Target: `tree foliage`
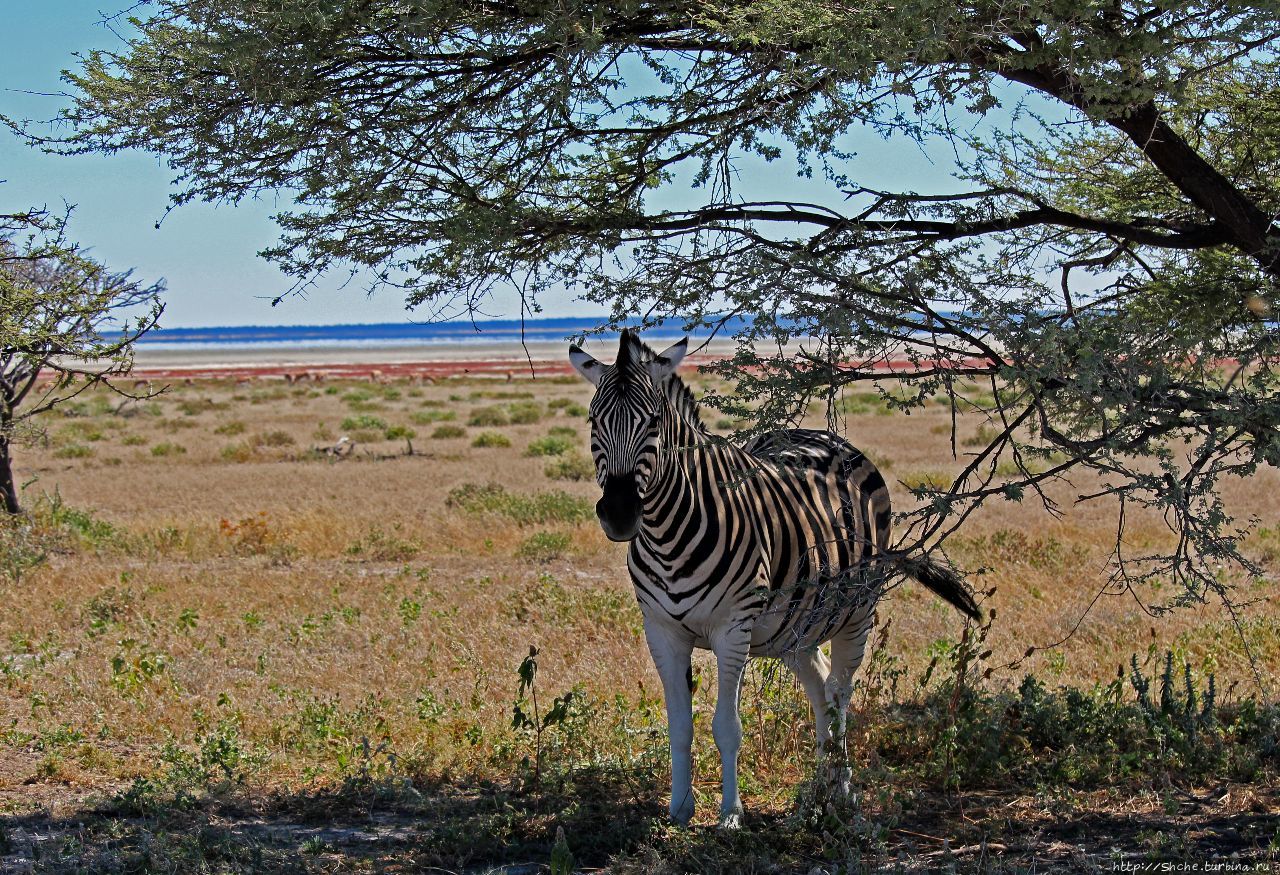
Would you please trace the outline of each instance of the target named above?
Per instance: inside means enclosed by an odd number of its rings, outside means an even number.
[[[762,428],[796,418],[814,398],[832,402],[851,383],[892,378],[888,397],[906,412],[937,397],[990,418],[992,438],[947,488],[921,489],[907,540],[936,545],[987,497],[1018,500],[1077,468],[1094,469],[1106,485],[1093,496],[1161,510],[1177,538],[1172,549],[1117,558],[1117,584],[1155,575],[1181,580],[1185,599],[1227,593],[1217,570],[1242,537],[1219,500],[1218,479],[1280,464],[1274,304],[1280,264],[1280,73],[1275,58],[1280,16],[1278,0],[857,0],[666,0],[515,2],[157,0],[135,13],[136,37],[119,51],[92,53],[69,78],[77,93],[63,150],[147,149],[167,156],[177,175],[175,200],[233,201],[277,190],[294,198],[279,216],[283,237],[268,253],[302,280],[332,267],[363,267],[419,305],[473,309],[497,286],[514,286],[533,303],[546,288],[566,283],[616,314],[718,326],[726,313],[752,316],[730,370],[739,383],[726,408],[750,404]],[[906,139],[953,161],[953,185],[928,192],[892,191],[853,160],[849,134],[860,129]],[[772,163],[828,185],[822,201],[750,200],[737,174],[743,160]],[[986,381],[990,396],[969,399],[956,389],[967,380]]]
[[[164,283],[143,285],[128,272],[112,272],[65,238],[65,219],[40,210],[0,217],[0,499],[10,514],[21,510],[11,465],[11,448],[37,416],[70,399],[92,385],[106,383],[131,369],[133,343],[144,333],[154,327],[163,309],[159,299]]]

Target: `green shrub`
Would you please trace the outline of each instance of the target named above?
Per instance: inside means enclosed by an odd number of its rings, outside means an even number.
[[[525,455],[531,457],[558,456],[567,452],[573,448],[573,444],[567,439],[562,437],[549,435],[535,440],[530,443],[525,451]]]
[[[515,551],[515,557],[541,563],[545,563],[561,557],[568,551],[571,545],[571,538],[569,534],[561,532],[548,532],[544,531],[535,533],[521,543]]]
[[[595,478],[596,470],[592,460],[577,452],[570,452],[554,458],[548,462],[544,469],[545,476],[551,479],[574,481],[589,481]]]
[[[105,436],[101,429],[96,424],[89,422],[74,422],[60,430],[60,435],[74,442],[78,440],[88,442],[97,442],[102,440]]]
[[[570,398],[556,398],[548,401],[546,405],[549,410],[557,410],[565,408],[574,403]]]
[[[360,430],[368,430],[385,431],[388,427],[388,423],[378,417],[366,414],[357,415],[344,418],[341,423],[340,428],[345,431]]]
[[[455,425],[441,425],[434,430],[431,434],[432,439],[447,439],[460,438],[465,436],[466,432],[465,428]]]
[[[554,437],[562,437],[575,441],[578,437],[578,430],[569,426],[553,426],[548,433]]]
[[[246,442],[239,442],[224,446],[220,451],[219,455],[223,460],[238,463],[243,463],[252,460],[256,455],[255,448],[250,444]]]
[[[52,454],[54,458],[65,459],[86,458],[93,455],[93,449],[87,446],[80,444],[72,443],[58,448]]]
[[[242,421],[236,420],[231,420],[220,425],[214,429],[214,434],[225,436],[236,436],[246,432],[246,425]]]
[[[474,514],[491,513],[505,517],[521,525],[545,524],[558,522],[569,523],[584,522],[594,518],[594,502],[557,490],[529,495],[509,493],[500,484],[479,485],[465,484],[449,492],[446,505]]]
[[[395,425],[387,428],[383,435],[386,440],[409,440],[416,437],[416,431],[409,427],[401,425]]]
[[[347,555],[375,561],[402,562],[413,558],[419,554],[423,548],[422,543],[415,538],[402,536],[401,528],[397,523],[392,532],[386,532],[375,526],[365,536],[348,546],[346,550]]]
[[[478,448],[502,448],[511,446],[511,442],[508,437],[500,433],[485,431],[476,436],[471,445]]]
[[[165,457],[186,454],[187,450],[183,445],[165,441],[152,446],[150,450],[151,455],[157,457]]]
[[[562,408],[565,415],[574,417],[585,418],[589,412],[587,407],[577,403],[572,403]]]
[[[123,437],[121,443],[126,446],[139,446],[147,443],[147,438],[141,435],[130,434]]]
[[[497,427],[509,425],[511,421],[505,407],[496,406],[480,407],[472,411],[467,425],[479,427]]]
[[[449,410],[430,409],[412,412],[410,415],[410,420],[417,425],[425,425],[447,421],[453,421],[456,417],[456,412]]]
[[[511,424],[530,424],[540,422],[544,412],[541,404],[531,401],[509,404],[509,416]]]

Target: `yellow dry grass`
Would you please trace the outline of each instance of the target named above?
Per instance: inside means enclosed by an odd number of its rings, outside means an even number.
[[[115,785],[154,769],[158,752],[229,719],[272,756],[262,780],[294,787],[333,776],[333,751],[369,731],[442,768],[465,763],[484,733],[509,723],[518,663],[532,644],[541,648],[539,687],[549,697],[575,686],[602,700],[638,701],[659,694],[624,567],[624,547],[609,543],[593,522],[520,526],[501,517],[468,515],[445,502],[451,489],[495,481],[522,495],[557,489],[594,502],[595,483],[548,480],[545,459],[525,457],[527,445],[556,426],[573,428],[585,452],[587,423],[570,406],[544,407],[555,398],[585,405],[591,387],[574,381],[450,381],[436,385],[339,383],[292,387],[199,382],[116,412],[92,396],[76,416],[52,416],[49,443],[20,450],[17,474],[31,502],[44,492],[114,527],[112,539],[78,544],[13,583],[0,583],[6,609],[0,613],[0,805],[15,811]],[[1130,654],[1171,648],[1228,682],[1252,683],[1240,639],[1221,608],[1212,604],[1153,620],[1130,595],[1103,596],[1068,641],[1019,662],[1025,651],[1066,638],[1105,581],[1115,525],[1113,508],[1084,506],[1055,521],[1029,501],[992,504],[973,518],[951,549],[966,568],[989,567],[976,586],[997,588],[991,640],[996,683],[1014,683],[1028,671],[1054,682],[1085,685],[1112,678]],[[946,410],[933,407],[907,417],[867,410],[848,416],[847,435],[881,463],[890,482],[954,472]],[[890,594],[882,613],[895,621],[888,647],[913,669],[925,663],[931,643],[959,636],[960,616],[920,587],[905,586]],[[1280,521],[1280,481],[1269,471],[1226,487],[1233,509],[1272,525]],[[1265,600],[1245,611],[1243,627],[1268,677],[1280,666],[1280,627]],[[544,406],[540,422],[467,427],[474,410],[531,401]],[[570,546],[550,557],[520,547],[542,530],[566,533]],[[359,431],[356,454],[340,461],[311,451]],[[471,446],[480,430],[498,430],[511,440],[510,448]],[[394,425],[416,429],[411,456],[403,437],[384,439]],[[1130,535],[1158,538],[1160,520],[1146,519]],[[439,424],[464,426],[462,437],[431,439]],[[1090,483],[1054,487],[1066,504]],[[974,416],[960,421],[961,439],[977,433],[981,423]],[[1273,582],[1246,585],[1257,598],[1274,596]],[[699,707],[705,714],[713,684],[702,684]],[[72,744],[41,743],[58,731]],[[898,507],[910,497],[896,485]]]

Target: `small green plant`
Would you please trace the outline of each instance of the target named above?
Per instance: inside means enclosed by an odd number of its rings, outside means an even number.
[[[110,659],[111,683],[119,692],[132,695],[154,678],[164,673],[168,665],[168,656],[133,638],[125,638],[118,641],[116,654]]]
[[[133,434],[127,434],[121,439],[121,444],[125,446],[138,446],[145,445],[148,439],[141,435]]]
[[[554,699],[552,706],[545,714],[540,714],[536,683],[538,647],[530,646],[528,655],[523,659],[517,670],[519,681],[516,699],[513,705],[512,728],[518,732],[531,734],[534,748],[534,759],[531,778],[534,786],[541,782],[544,748],[543,735],[553,727],[563,725],[569,716],[569,710],[576,693],[572,691]]]
[[[237,442],[223,447],[219,452],[219,457],[225,461],[237,463],[244,463],[253,460],[256,456],[256,451],[254,446],[247,442]]]
[[[456,418],[456,414],[453,410],[425,409],[414,412],[410,414],[410,419],[414,424],[421,425],[427,425],[441,422],[452,421]]]
[[[343,419],[339,427],[345,431],[359,430],[366,429],[370,430],[383,431],[388,428],[388,424],[382,419],[378,417],[366,414],[362,414],[357,416],[350,416]]]
[[[503,448],[511,446],[511,441],[506,435],[496,432],[487,431],[479,434],[473,440],[471,446],[478,448]]]
[[[151,455],[155,457],[166,457],[186,454],[187,450],[185,446],[175,443],[166,441],[152,446],[150,450]]]
[[[543,531],[534,533],[522,542],[515,551],[515,555],[519,558],[541,563],[549,562],[562,557],[571,548],[572,540],[569,534],[562,532],[551,532]]]
[[[510,404],[508,410],[509,419],[512,424],[530,424],[539,422],[544,414],[543,405],[532,401],[522,401]]]
[[[221,424],[214,429],[214,434],[230,437],[237,436],[245,432],[247,427],[244,422],[237,420],[231,420]]]
[[[472,411],[468,420],[468,425],[475,427],[499,427],[509,425],[511,421],[505,407],[495,405],[477,408]]]
[[[544,475],[551,479],[574,481],[588,481],[594,479],[596,474],[595,466],[591,459],[580,453],[570,452],[554,458],[548,462],[544,469]]]
[[[416,436],[416,431],[409,427],[401,425],[395,425],[387,428],[383,435],[386,440],[410,440]]]
[[[526,456],[533,457],[560,456],[573,448],[573,443],[566,437],[549,435],[545,437],[536,439],[529,444],[525,452]]]
[[[563,408],[563,413],[568,416],[581,418],[585,418],[588,414],[588,408],[578,403],[574,402],[567,405]]]
[[[88,458],[94,454],[93,448],[82,444],[72,443],[57,448],[52,454],[54,458],[61,459],[71,459]]]
[[[455,425],[440,425],[431,434],[431,438],[436,439],[452,439],[465,437],[467,432],[465,428]]]
[[[398,611],[403,625],[410,626],[418,620],[422,611],[422,604],[418,601],[409,597],[403,597],[398,606]]]
[[[418,539],[403,536],[401,526],[397,523],[391,532],[387,532],[377,527],[373,527],[361,538],[347,547],[346,553],[351,556],[374,561],[383,561],[402,562],[416,557],[424,547]]]
[[[529,495],[509,493],[499,484],[478,485],[465,484],[452,490],[447,497],[446,505],[473,514],[493,513],[507,518],[521,525],[534,525],[560,522],[575,523],[595,519],[594,502],[556,490]]]

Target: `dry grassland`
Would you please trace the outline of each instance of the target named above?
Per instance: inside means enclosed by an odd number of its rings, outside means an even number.
[[[0,814],[11,826],[0,856],[34,853],[21,825],[75,820],[107,801],[131,816],[148,816],[182,768],[193,774],[192,806],[226,784],[249,812],[340,796],[345,789],[406,784],[434,799],[527,778],[537,756],[644,776],[629,790],[646,818],[659,813],[665,740],[659,684],[646,652],[620,546],[606,541],[588,511],[599,490],[582,469],[590,387],[575,379],[502,382],[454,379],[431,385],[344,382],[295,386],[198,381],[136,405],[92,394],[48,419],[49,440],[20,451],[18,477],[57,544],[45,561],[0,584]],[[1112,508],[1083,506],[1056,521],[1029,501],[990,505],[951,543],[951,557],[967,569],[988,568],[975,584],[994,588],[988,685],[1013,691],[1030,672],[1050,687],[1107,684],[1133,655],[1152,673],[1166,650],[1190,664],[1199,684],[1212,672],[1220,700],[1274,696],[1258,688],[1243,652],[1247,640],[1267,684],[1280,667],[1280,623],[1270,602],[1276,582],[1241,583],[1259,602],[1246,611],[1238,630],[1214,603],[1153,620],[1131,595],[1104,595],[1080,622],[1104,581],[1116,523]],[[793,683],[762,662],[748,680],[743,778],[749,809],[785,813],[809,767],[809,720]],[[953,472],[947,411],[939,406],[904,417],[868,403],[847,418],[848,436],[879,463],[891,483]],[[959,615],[914,584],[892,592],[881,611],[892,627],[872,668],[875,688],[916,685],[931,658],[952,653],[963,628]],[[1273,571],[1280,559],[1280,482],[1268,471],[1227,487],[1233,509],[1269,528],[1249,548]],[[551,725],[541,739],[511,729],[520,661],[537,646],[539,713],[573,690],[570,725]],[[709,733],[713,663],[703,658],[697,704],[700,822],[710,819],[717,768]],[[470,512],[449,495],[490,482],[542,504],[507,502],[507,512]],[[321,836],[308,851],[319,868],[381,869],[387,859],[334,852],[344,836]],[[417,862],[468,868],[502,855],[441,839]],[[541,849],[560,821],[543,811],[514,832]],[[79,847],[43,857],[123,865],[82,836]],[[1164,538],[1158,518],[1130,528],[1133,543]],[[358,444],[348,459],[317,452],[344,434]],[[631,854],[640,840],[628,833],[600,853]],[[960,447],[982,424],[970,416],[959,421]],[[1055,486],[1065,504],[1094,483]],[[254,838],[261,850],[303,838]],[[911,500],[901,482],[893,490],[900,509]],[[875,760],[865,737],[855,757]],[[1160,602],[1172,593],[1148,591],[1139,597]]]

